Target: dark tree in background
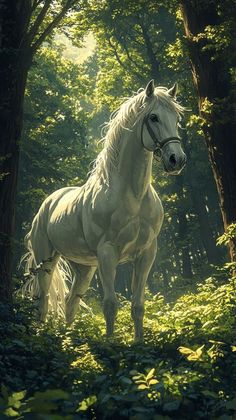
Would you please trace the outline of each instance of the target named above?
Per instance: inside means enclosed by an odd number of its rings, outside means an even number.
[[[0,151],[0,300],[11,303],[11,272],[12,250],[12,239],[14,227],[14,218],[18,171],[23,112],[23,102],[27,76],[34,54],[46,38],[61,21],[66,14],[77,1],[73,0],[60,1],[54,2],[57,12],[52,9],[51,0],[0,0],[0,130],[1,134]]]
[[[203,120],[203,129],[213,172],[217,187],[220,200],[220,206],[225,230],[236,221],[236,130],[235,107],[235,89],[233,78],[235,69],[236,49],[235,41],[236,37],[235,21],[236,9],[235,1],[207,1],[187,0],[180,2],[191,63],[193,80],[198,92],[200,114]],[[229,244],[230,255],[232,263],[236,261],[236,239],[232,238]]]

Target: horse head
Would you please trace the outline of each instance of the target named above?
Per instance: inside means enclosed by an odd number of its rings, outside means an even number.
[[[145,90],[144,102],[148,110],[143,118],[141,132],[141,139],[143,147],[154,154],[154,158],[163,162],[164,169],[167,173],[175,175],[179,174],[186,164],[186,156],[181,145],[181,140],[178,133],[178,127],[183,109],[176,101],[177,88],[177,84],[168,90],[162,90],[159,88],[155,92],[154,82],[152,79],[148,84]]]

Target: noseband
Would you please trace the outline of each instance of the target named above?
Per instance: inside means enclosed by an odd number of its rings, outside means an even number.
[[[149,115],[148,113],[143,120],[141,130],[141,142],[144,148],[149,151],[153,152],[155,160],[161,160],[164,146],[169,143],[180,143],[181,138],[177,137],[169,137],[162,140],[158,139],[155,134],[149,122]],[[143,138],[143,132],[144,124],[145,124],[149,134],[153,141],[155,146],[155,149],[150,149],[144,145]]]

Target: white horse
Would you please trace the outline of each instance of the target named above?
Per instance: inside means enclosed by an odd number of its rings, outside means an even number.
[[[97,268],[102,282],[104,292],[103,311],[106,323],[107,336],[112,335],[117,311],[117,301],[114,286],[117,265],[133,260],[132,297],[132,314],[135,330],[135,339],[141,339],[143,335],[144,295],[145,284],[156,254],[156,240],[161,228],[164,213],[160,199],[151,184],[151,179],[153,156],[162,160],[165,171],[171,174],[179,174],[186,162],[186,156],[183,152],[178,134],[178,122],[184,108],[176,102],[176,84],[170,89],[154,87],[154,83],[151,79],[146,88],[124,102],[107,125],[107,130],[104,140],[104,148],[98,156],[93,169],[86,183],[81,187],[69,187],[60,189],[49,196],[43,203],[33,221],[31,230],[26,237],[26,244],[29,251],[27,269],[32,274],[24,287],[34,296],[38,296],[40,321],[45,321],[50,303],[55,310],[59,299],[64,306],[66,319],[68,324],[72,323],[84,295]],[[68,262],[74,274],[72,286],[68,292],[61,264],[62,259]]]

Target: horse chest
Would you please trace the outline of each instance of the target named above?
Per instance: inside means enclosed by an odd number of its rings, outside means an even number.
[[[141,203],[139,202],[137,206],[133,205],[129,207],[128,200],[123,201],[112,215],[110,221],[110,225],[106,235],[105,239],[115,244],[122,258],[129,257],[137,253],[141,252],[151,244],[158,233],[162,222],[162,216],[163,212],[160,201],[155,192],[150,190]]]
[[[154,232],[150,224],[143,219],[139,216],[137,216],[127,220],[127,223],[119,227],[118,228],[118,224],[110,228],[109,234],[107,239],[114,243],[119,251],[121,258],[125,257],[130,256],[138,252],[147,247],[154,237]]]

